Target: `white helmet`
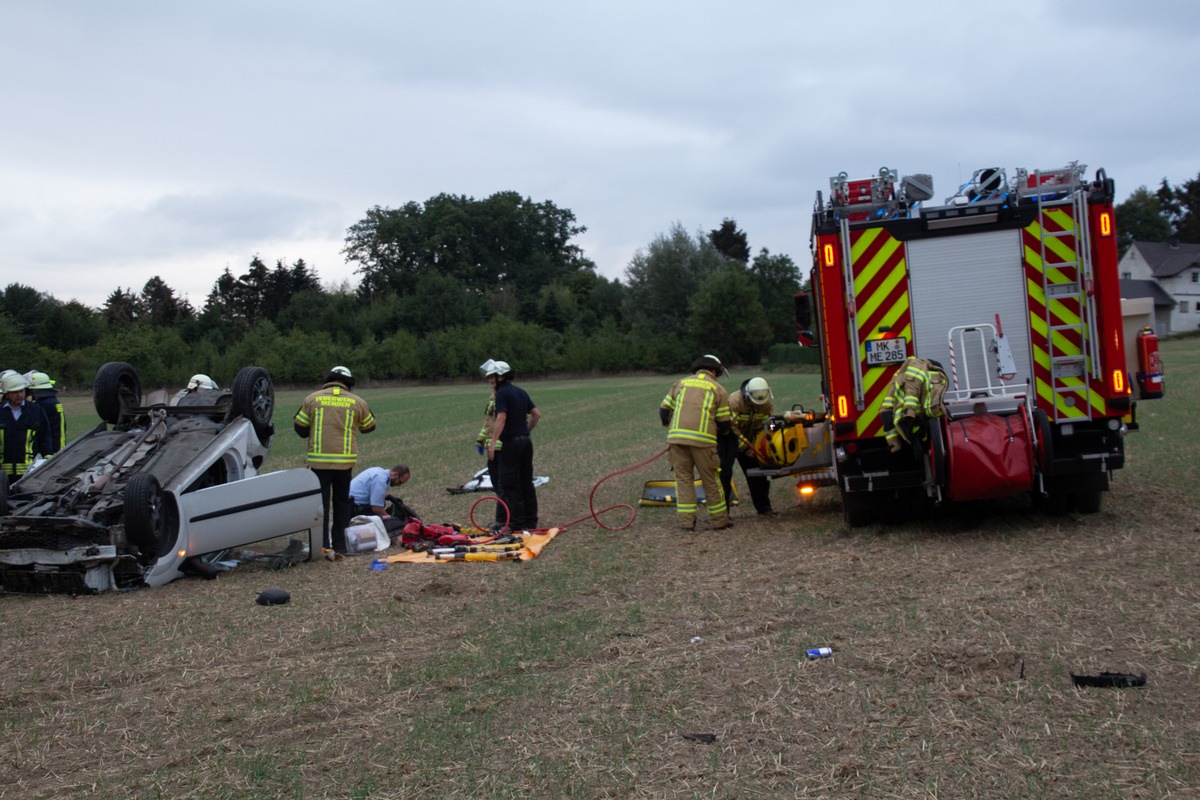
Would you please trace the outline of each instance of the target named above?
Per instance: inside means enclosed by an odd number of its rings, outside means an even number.
[[[47,374],[43,372],[33,371],[28,376],[29,389],[41,390],[52,389],[56,382],[51,380]]]
[[[346,367],[341,365],[333,367],[330,371],[331,373],[335,373],[346,378],[352,378],[351,371]]]
[[[485,377],[494,375],[501,376],[510,373],[512,370],[509,364],[504,361],[494,361],[490,360],[480,367],[484,372]]]
[[[9,374],[4,376],[0,389],[6,394],[10,392],[22,391],[27,388],[28,382],[24,376],[13,371]]]
[[[747,382],[745,389],[747,395],[754,405],[762,405],[773,399],[773,394],[766,380],[761,377],[754,377]]]
[[[187,385],[187,390],[195,390],[200,389],[215,390],[219,388],[216,382],[210,377],[204,374],[195,374],[190,379]]]

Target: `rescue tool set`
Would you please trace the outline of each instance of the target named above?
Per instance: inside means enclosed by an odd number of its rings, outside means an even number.
[[[763,437],[764,475],[796,475],[803,491],[822,485],[839,487],[848,526],[866,525],[892,500],[922,495],[939,504],[1029,494],[1050,512],[1097,512],[1113,471],[1124,466],[1124,436],[1136,426],[1136,400],[1162,396],[1162,376],[1153,332],[1145,328],[1137,337],[1137,369],[1128,369],[1118,277],[1113,181],[1101,169],[1089,180],[1082,164],[1045,171],[982,169],[941,205],[926,205],[934,193],[929,175],[899,176],[887,167],[866,180],[850,180],[845,172],[831,179],[828,200],[818,191],[812,222],[811,291],[797,296],[797,321],[802,343],[819,348],[823,407],[817,411],[800,410],[770,424]],[[944,375],[944,395],[921,414],[918,436],[906,448],[889,448],[885,435],[884,399],[904,364],[929,363]]]

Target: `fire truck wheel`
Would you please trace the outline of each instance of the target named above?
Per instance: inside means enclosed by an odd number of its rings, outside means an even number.
[[[1103,494],[1101,490],[1089,490],[1078,493],[1076,500],[1076,510],[1082,514],[1091,514],[1098,513],[1101,509]]]
[[[843,490],[842,494],[844,523],[850,528],[863,527],[875,521],[876,513],[875,504],[872,497],[867,492],[847,492]]]

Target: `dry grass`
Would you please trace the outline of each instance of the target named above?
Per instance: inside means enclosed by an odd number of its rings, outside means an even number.
[[[1130,440],[1130,460],[1099,515],[1046,519],[1022,501],[968,507],[887,528],[846,532],[834,494],[799,506],[784,481],[772,487],[780,518],[763,522],[739,509],[732,535],[678,536],[669,509],[641,509],[632,529],[606,533],[590,521],[571,526],[533,563],[368,567],[365,559],[307,564],[280,572],[245,565],[212,582],[185,580],[161,589],[94,597],[2,597],[0,798],[579,797],[1155,798],[1200,796],[1200,731],[1196,633],[1199,608],[1194,402],[1199,372],[1193,339],[1168,350],[1172,394]],[[587,514],[587,494],[599,476],[653,454],[662,442],[653,410],[669,380],[638,379],[529,384],[548,417],[538,439],[537,472],[552,475],[542,495],[544,523],[563,523]],[[373,444],[372,464],[400,452],[415,468],[405,499],[429,517],[462,520],[473,497],[453,498],[441,490],[469,476],[480,386],[381,391],[371,400],[397,430]],[[1076,689],[1068,674],[1147,671],[1149,683],[1139,690]],[[666,476],[661,462],[604,484],[596,502],[632,501],[644,480]],[[268,586],[289,589],[293,603],[264,609],[252,600]],[[808,378],[778,378],[777,394],[809,398]],[[832,645],[833,658],[807,662],[806,647]],[[276,467],[298,458],[282,437]]]

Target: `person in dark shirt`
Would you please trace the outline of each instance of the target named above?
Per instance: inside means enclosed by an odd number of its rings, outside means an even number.
[[[38,458],[49,455],[49,427],[47,419],[40,406],[26,398],[27,379],[22,375],[11,370],[0,383],[3,393],[3,402],[0,406],[0,448],[2,448],[3,470],[8,475],[10,483],[22,477]]]
[[[62,404],[58,397],[54,388],[56,383],[45,372],[33,371],[27,375],[28,384],[27,391],[33,402],[40,406],[47,417],[49,438],[45,455],[47,458],[61,450],[66,443],[66,419]]]
[[[498,496],[508,507],[510,514],[510,530],[532,530],[538,528],[538,503],[533,481],[533,447],[530,434],[540,421],[541,413],[525,391],[513,383],[515,375],[509,364],[498,360],[489,375],[489,381],[495,389],[495,434],[488,446],[488,460],[496,459],[497,441],[502,444],[503,458],[500,458]]]

